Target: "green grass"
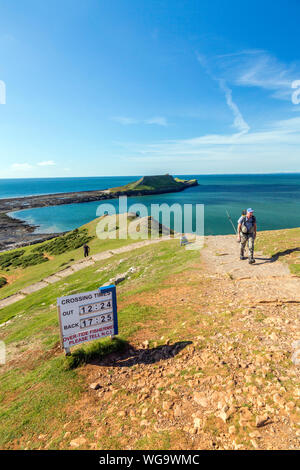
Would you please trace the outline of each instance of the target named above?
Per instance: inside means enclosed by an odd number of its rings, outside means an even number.
[[[187,184],[187,180],[182,180],[178,178],[174,178],[170,175],[159,175],[157,176],[145,176],[136,181],[120,187],[112,188],[110,190],[113,194],[114,192],[127,191],[131,191],[136,192],[143,191],[168,190],[172,191],[186,186]],[[194,182],[197,180],[190,180],[190,182]]]
[[[186,262],[199,258],[199,253],[183,249],[178,247],[179,243],[178,240],[170,240],[159,244],[137,249],[130,252],[114,256],[106,260],[98,262],[91,266],[62,279],[54,284],[49,285],[38,292],[27,296],[16,303],[4,308],[0,312],[0,324],[20,315],[22,316],[22,323],[27,322],[23,315],[37,316],[36,322],[43,322],[43,316],[48,318],[52,315],[56,316],[56,299],[59,297],[72,294],[80,291],[83,292],[96,289],[113,277],[120,273],[125,272],[132,266],[139,268],[137,272],[131,275],[130,283],[131,287],[130,292],[135,293],[147,292],[158,287],[166,276],[172,272],[176,273],[183,269]],[[19,334],[24,335],[26,327],[22,324],[22,330]],[[125,258],[126,255],[126,259],[119,265],[119,260]],[[34,323],[30,322],[30,328],[32,328]],[[97,272],[101,266],[102,272]],[[51,306],[54,313],[51,313]],[[122,288],[119,289],[122,293]]]
[[[81,248],[84,244],[89,242],[94,238],[88,235],[88,228],[83,228],[81,229],[76,229],[60,237],[55,238],[49,242],[45,242],[34,248],[33,247],[33,252],[43,254],[48,253],[51,255],[58,255]]]
[[[126,341],[116,337],[113,340],[109,339],[102,340],[101,342],[96,342],[94,341],[90,344],[88,346],[77,349],[70,355],[65,358],[66,368],[69,369],[74,369],[93,360],[100,360],[104,357],[113,352],[120,351],[126,348],[127,343]]]
[[[38,360],[31,371],[25,371],[21,368],[14,368],[1,376],[0,409],[0,444],[2,449],[5,444],[14,442],[21,438],[24,433],[28,439],[41,434],[53,434],[61,429],[59,423],[67,418],[65,407],[71,402],[76,400],[79,396],[83,386],[78,374],[70,370],[66,370],[63,356],[46,361]]]
[[[259,232],[256,242],[256,250],[259,250],[273,258],[287,263],[292,273],[300,276],[300,228],[296,228],[290,229],[263,232]]]
[[[66,358],[62,352],[56,355],[59,341],[59,328],[56,304],[56,297],[95,289],[115,275],[127,271],[131,265],[139,269],[132,276],[117,287],[118,301],[121,305],[132,294],[159,290],[167,276],[185,269],[192,269],[191,265],[199,258],[199,253],[180,249],[178,240],[170,240],[159,244],[141,248],[130,252],[121,254],[95,264],[39,291],[30,295],[16,303],[1,310],[0,315],[0,323],[9,320],[12,321],[0,330],[0,338],[7,346],[8,360],[14,359],[14,365],[4,372],[1,366],[0,371],[0,448],[22,447],[37,448],[41,445],[38,436],[42,434],[48,435],[51,428],[52,448],[58,448],[63,441],[62,427],[67,421],[76,422],[76,416],[68,411],[68,406],[79,398],[86,387],[83,383],[77,367],[87,362],[101,359],[105,354],[125,348],[131,337],[146,325],[156,324],[161,317],[161,311],[154,307],[131,302],[118,310],[119,336],[114,340],[106,339],[83,344],[72,349],[72,356]],[[113,240],[117,246],[119,241]]]
[[[170,432],[168,431],[161,431],[160,433],[156,432],[157,433],[153,433],[149,436],[144,436],[139,439],[136,443],[136,449],[139,450],[154,450],[152,449],[169,450],[170,448],[171,441]]]
[[[65,236],[61,236],[50,241],[23,248],[22,250],[11,250],[5,253],[6,256],[15,256],[19,257],[19,252],[22,252],[22,257],[38,258],[38,256],[43,257],[42,253],[49,254],[49,259],[44,257],[45,262],[23,268],[20,266],[10,266],[7,268],[0,268],[0,277],[4,277],[9,279],[7,284],[0,289],[0,299],[10,296],[25,287],[36,282],[40,281],[44,278],[49,276],[83,258],[83,250],[81,246],[76,248],[72,245],[72,239]],[[99,239],[96,235],[97,224],[104,218],[98,218],[80,228],[80,233],[89,238],[90,255],[138,242],[140,240],[126,239],[118,239],[118,230],[112,234],[108,232],[107,236],[116,235],[115,239],[111,238]],[[59,254],[50,254],[47,250],[51,249],[61,252],[61,246],[66,246],[67,239],[67,250]],[[80,237],[74,242],[85,243]],[[116,220],[118,227],[118,216]],[[109,223],[110,218],[106,219]],[[72,231],[70,237],[72,238]]]
[[[17,265],[18,267],[18,264],[16,264],[25,252],[25,250],[21,250],[10,251],[0,256],[0,268],[3,269],[8,268],[11,266],[15,267]]]
[[[0,311],[0,323],[10,320],[8,324],[0,329],[0,339],[6,343],[8,361],[13,361],[5,367],[0,367],[0,448],[38,448],[43,445],[37,437],[41,434],[47,435],[46,442],[52,441],[49,448],[68,447],[68,442],[64,438],[64,424],[71,423],[78,433],[84,433],[88,430],[81,424],[76,411],[72,412],[72,403],[76,403],[81,397],[87,386],[83,381],[79,366],[101,358],[113,351],[121,350],[133,337],[146,328],[150,343],[162,336],[173,338],[173,331],[182,321],[175,314],[171,324],[160,325],[159,321],[164,316],[160,308],[143,303],[131,298],[136,295],[142,298],[143,294],[153,293],[153,298],[170,286],[168,278],[186,270],[191,271],[199,268],[199,252],[180,249],[178,240],[170,240],[117,255],[88,267],[41,290]],[[113,277],[128,270],[132,266],[138,270],[117,287],[118,305],[119,336],[113,342],[109,339],[87,343],[71,349],[73,355],[66,358],[58,348],[59,340],[59,328],[56,304],[57,297],[96,289]],[[297,265],[296,249],[299,244],[300,229],[277,234],[284,245],[276,238],[276,234],[271,232],[267,234],[260,233],[258,239],[265,248],[275,252],[294,249],[290,254],[283,257],[292,255],[290,266]],[[56,266],[73,258],[77,259],[82,256],[81,250],[73,250],[66,254],[57,255],[42,266],[33,266],[30,271],[25,271],[30,279],[38,274],[31,274],[36,269],[48,269],[50,264],[53,273]],[[95,249],[110,249],[130,243],[130,240],[100,240],[95,238],[88,244]],[[136,447],[154,446],[168,448],[170,444],[168,434],[164,440],[153,435],[145,440],[142,436]],[[207,335],[218,332],[219,326],[214,324],[214,320],[206,318],[208,325]],[[182,306],[182,315],[192,323],[193,311]],[[111,448],[117,445],[113,440],[117,437],[112,435],[112,441],[103,443],[103,447]],[[89,235],[95,231],[97,220],[87,226]],[[182,375],[182,380],[196,372],[189,368],[186,376]],[[197,323],[190,334],[194,334]],[[187,330],[186,339],[190,338]],[[21,282],[16,278],[15,283]]]

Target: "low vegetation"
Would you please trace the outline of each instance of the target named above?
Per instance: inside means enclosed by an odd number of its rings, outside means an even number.
[[[39,435],[48,435],[50,429],[53,438],[49,449],[59,448],[63,438],[63,425],[67,422],[71,422],[78,427],[78,417],[75,410],[70,414],[68,407],[70,403],[75,403],[86,388],[81,376],[78,366],[100,358],[108,353],[126,348],[127,341],[142,330],[146,323],[157,322],[161,317],[161,312],[153,307],[126,302],[127,296],[155,290],[160,287],[168,275],[189,268],[199,254],[178,249],[178,240],[162,242],[159,248],[155,245],[143,248],[105,260],[72,275],[31,295],[11,306],[2,309],[0,313],[0,323],[11,320],[8,324],[0,330],[0,339],[6,342],[8,363],[0,372],[1,389],[0,394],[0,448],[40,448]],[[119,273],[126,272],[132,265],[137,269],[126,282],[118,287],[119,317],[120,336],[114,342],[109,339],[88,343],[72,349],[72,357],[65,357],[59,346],[59,328],[56,304],[56,297],[83,291],[94,290]]]
[[[73,369],[88,363],[93,360],[100,360],[104,357],[111,353],[118,351],[122,351],[126,346],[129,342],[117,337],[112,340],[108,339],[96,342],[93,342],[85,347],[78,348],[70,355],[65,357],[66,369]]]
[[[0,256],[0,268],[3,270],[9,270],[13,268],[25,268],[47,262],[49,259],[47,255],[51,256],[64,254],[82,247],[86,243],[90,242],[94,237],[88,235],[88,228],[83,228],[81,229],[76,229],[64,235],[55,238],[50,241],[39,244],[33,248],[10,251]]]
[[[10,251],[2,255],[0,255],[0,265],[1,269],[9,268],[10,266],[14,266],[14,263],[18,263],[19,260],[25,252],[25,250],[19,250],[15,251]]]
[[[94,238],[88,235],[88,231],[86,227],[82,229],[76,229],[62,236],[56,238],[48,242],[41,244],[33,249],[33,252],[42,254],[44,253],[48,253],[51,255],[59,255],[80,248]]]
[[[119,192],[128,191],[132,192],[149,191],[165,191],[169,190],[172,191],[184,188],[190,186],[197,185],[197,180],[182,180],[178,178],[173,178],[173,176],[166,174],[167,175],[149,176],[145,176],[136,181],[123,186],[110,189],[110,192]]]
[[[15,250],[8,251],[0,255],[0,276],[6,277],[8,269],[10,278],[14,282],[8,282],[0,291],[0,299],[7,297],[17,292],[27,285],[32,284],[41,280],[46,277],[83,258],[83,251],[82,247],[84,243],[88,243],[90,250],[90,255],[136,242],[136,240],[118,239],[118,233],[119,225],[117,216],[116,239],[111,239],[111,227],[108,232],[107,226],[103,228],[107,233],[107,238],[100,239],[96,236],[96,229],[101,218],[96,219],[87,224],[79,229],[45,242]],[[133,219],[128,217],[129,222]]]
[[[0,338],[7,346],[7,364],[0,367],[0,449],[71,449],[73,441],[84,436],[83,448],[110,449],[166,449],[267,448],[294,445],[297,407],[296,400],[296,372],[288,349],[293,337],[298,305],[256,305],[243,295],[236,295],[237,281],[234,286],[232,280],[208,275],[201,266],[201,253],[180,248],[178,240],[170,240],[113,256],[77,272],[1,310],[0,317]],[[129,271],[132,266],[136,269],[117,286],[118,302],[119,337],[114,340],[107,339],[84,344],[73,349],[71,357],[65,357],[60,348],[56,301],[57,297],[96,289],[118,275]],[[260,233],[258,239],[259,249],[264,249],[290,263],[291,269],[297,271],[300,228],[289,231]],[[24,269],[22,283],[27,286],[34,277],[52,272],[63,263],[82,257],[82,250],[78,249],[55,256],[43,265]],[[98,363],[107,355],[118,351],[135,349],[137,362],[117,367],[113,360],[106,366]],[[94,237],[89,244],[95,252],[129,244],[130,240],[100,240]],[[86,226],[88,236],[94,236],[97,220]],[[100,390],[91,390],[89,385],[99,379]],[[32,253],[32,247],[27,247],[22,256]],[[20,268],[12,268],[12,274],[18,276]],[[20,279],[15,279],[10,288],[20,284]],[[152,363],[147,363],[147,355],[155,357]],[[222,408],[225,397],[230,406]],[[255,422],[268,422],[260,427]],[[169,351],[168,359],[162,355]]]
[[[25,250],[18,250],[11,253],[9,252],[6,254],[0,256],[0,267],[3,269],[9,270],[12,268],[25,268],[46,262],[49,258],[44,257],[43,253],[37,253],[39,254],[32,253],[28,255],[24,255]]]

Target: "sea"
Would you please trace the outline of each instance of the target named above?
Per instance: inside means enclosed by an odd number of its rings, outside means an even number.
[[[204,205],[204,235],[218,235],[235,233],[229,215],[235,227],[242,210],[252,207],[257,219],[258,230],[271,230],[300,227],[300,173],[277,174],[175,175],[181,178],[189,179],[194,178],[198,179],[199,186],[189,188],[181,192],[128,198],[127,203],[129,211],[133,204],[143,204],[151,215],[151,204],[179,204],[183,210],[185,205],[192,205],[191,219],[195,230],[197,220],[196,205]],[[100,190],[123,185],[136,180],[140,176],[115,176],[109,177],[50,178],[18,179],[0,179],[0,198],[9,198],[33,195],[92,190]],[[103,201],[28,209],[9,213],[14,217],[36,226],[36,233],[65,232],[78,227],[96,218],[99,211],[99,206]],[[119,199],[104,200],[111,205],[119,212]],[[171,216],[170,227],[174,228],[174,221]]]

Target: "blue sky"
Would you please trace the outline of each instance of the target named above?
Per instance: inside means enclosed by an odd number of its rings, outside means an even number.
[[[299,32],[300,2],[296,0],[259,1],[254,0],[52,0],[0,0],[0,103],[0,123],[0,177],[92,176],[153,174],[169,172],[175,174],[276,172],[300,171],[300,83]]]

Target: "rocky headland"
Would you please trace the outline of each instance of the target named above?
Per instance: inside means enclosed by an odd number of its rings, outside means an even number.
[[[188,188],[199,185],[197,179],[187,180],[182,180],[167,174],[168,175],[146,176],[124,186],[102,190],[84,191],[42,195],[37,195],[22,197],[0,199],[0,251],[36,243],[57,236],[57,234],[35,234],[34,232],[37,227],[27,224],[20,220],[9,216],[10,212],[28,209],[78,203],[98,201],[118,198],[121,196],[138,196],[159,194],[182,191]]]

